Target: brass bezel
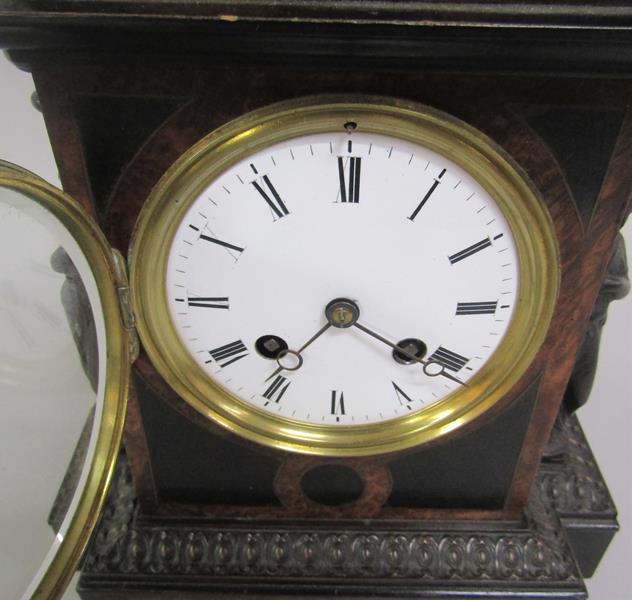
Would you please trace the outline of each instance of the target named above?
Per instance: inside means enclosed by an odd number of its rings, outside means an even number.
[[[548,212],[524,172],[506,153],[482,133],[456,119],[428,107],[392,99],[360,97],[351,102],[348,97],[307,97],[270,106],[243,116],[206,136],[182,155],[156,185],[139,216],[130,250],[132,299],[140,336],[150,359],[169,385],[196,411],[245,438],[278,449],[316,455],[339,456],[363,456],[406,449],[435,439],[482,415],[508,393],[533,360],[546,335],[557,297],[560,273],[556,238]],[[340,131],[344,122],[358,122],[358,131],[386,134],[423,145],[462,166],[491,194],[505,215],[515,238],[520,262],[521,283],[513,320],[499,348],[476,376],[462,389],[422,411],[378,424],[352,426],[312,425],[270,415],[238,399],[207,377],[182,345],[169,315],[164,284],[168,251],[176,229],[193,198],[211,181],[245,156],[278,142],[310,133]]]
[[[129,337],[123,326],[115,284],[116,279],[111,248],[97,225],[76,201],[42,179],[15,165],[0,160],[0,187],[17,191],[40,205],[56,217],[75,239],[92,269],[104,314],[106,355],[99,360],[106,360],[103,410],[92,460],[87,475],[83,489],[76,492],[80,496],[72,519],[47,568],[39,574],[39,581],[31,583],[32,599],[53,599],[61,597],[77,568],[101,512],[113,473],[119,451],[125,418],[130,370]]]

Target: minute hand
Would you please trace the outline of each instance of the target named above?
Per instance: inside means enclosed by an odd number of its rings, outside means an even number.
[[[387,345],[408,358],[426,366],[430,364],[440,364],[435,361],[427,361],[418,357],[413,353],[405,349],[398,346],[380,335],[355,321],[354,326],[376,339]],[[441,364],[442,369],[437,375],[441,375],[463,386],[468,387],[466,383],[446,372],[444,367]],[[424,373],[428,374],[424,368]]]

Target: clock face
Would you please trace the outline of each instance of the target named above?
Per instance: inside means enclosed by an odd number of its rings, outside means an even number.
[[[520,276],[517,252],[510,227],[492,196],[458,164],[420,145],[386,135],[341,131],[299,136],[248,155],[216,178],[193,199],[169,247],[165,284],[170,316],[183,345],[206,375],[249,405],[273,414],[302,422],[339,426],[381,422],[422,410],[458,390],[480,370],[501,343],[512,317]],[[356,323],[335,322],[302,352],[305,343],[343,311],[346,304],[338,302],[326,315],[326,306],[340,298],[348,301]],[[412,357],[395,350],[388,343],[410,350]]]
[[[526,181],[498,148],[463,124],[431,111],[370,104],[327,104],[305,101],[252,114],[209,136],[184,155],[160,182],[141,215],[132,250],[132,288],[141,337],[159,371],[182,397],[204,415],[250,439],[289,450],[332,455],[372,454],[416,445],[450,431],[489,409],[508,391],[528,365],[544,337],[555,293],[555,246],[547,215]]]

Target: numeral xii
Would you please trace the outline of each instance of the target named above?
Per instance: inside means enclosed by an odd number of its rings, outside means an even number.
[[[345,159],[341,155],[338,159],[339,182],[340,188],[340,198],[342,203],[359,203],[360,184],[361,164],[361,157],[348,157],[347,161],[348,167],[348,185],[346,180],[345,165]]]

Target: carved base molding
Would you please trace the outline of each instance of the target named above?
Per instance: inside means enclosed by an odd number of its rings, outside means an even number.
[[[125,460],[121,460],[107,505],[84,562],[79,588],[82,598],[89,600],[112,598],[200,598],[214,595],[264,597],[304,596],[349,598],[404,597],[454,599],[485,597],[504,598],[587,598],[582,576],[590,576],[616,529],[616,511],[577,420],[571,416],[561,427],[566,440],[564,453],[542,464],[523,523],[434,521],[430,522],[339,521],[290,523],[277,521],[145,518],[138,516],[129,471]]]

